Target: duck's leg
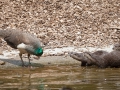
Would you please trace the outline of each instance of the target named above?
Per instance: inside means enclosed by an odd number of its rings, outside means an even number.
[[[28,54],[29,66],[31,65],[30,60],[30,54]]]
[[[22,58],[22,53],[19,53],[20,59],[21,57],[22,65],[23,66],[25,66]]]

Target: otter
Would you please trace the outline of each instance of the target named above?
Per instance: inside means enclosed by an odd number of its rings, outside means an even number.
[[[81,61],[81,66],[90,66],[94,65],[96,60],[91,56],[94,55],[98,56],[96,55],[101,56],[108,53],[108,52],[100,50],[92,53],[90,52],[79,53],[75,52],[71,52],[69,53],[70,57],[71,57],[79,61]]]
[[[81,66],[91,66],[93,64],[89,63],[89,59],[86,57],[85,57],[84,53],[71,52],[69,53],[70,57],[73,57],[71,58],[75,59],[79,61],[81,61]]]
[[[95,65],[101,68],[114,67],[120,67],[120,52],[116,47],[116,45],[113,50],[114,51],[108,52],[102,50],[91,53],[92,52],[85,52],[81,53],[73,52],[70,53],[70,57],[71,57],[79,61],[81,61],[82,65],[81,63],[81,66],[90,66]]]

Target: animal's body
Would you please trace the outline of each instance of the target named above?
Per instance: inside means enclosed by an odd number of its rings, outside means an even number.
[[[92,53],[90,52],[79,53],[75,52],[70,52],[69,54],[71,55],[69,56],[79,61],[81,61],[81,66],[90,66],[94,65],[94,61],[96,61],[89,55],[94,55],[92,54],[100,56],[106,54],[108,52],[100,50]]]
[[[93,53],[89,52],[79,53],[76,52],[72,53],[74,52],[70,53],[70,55],[71,57],[77,60],[83,62],[81,63],[86,63],[82,66],[89,65],[95,65],[102,68],[111,67],[120,67],[120,51],[113,50],[113,51],[109,53],[105,51],[97,51]]]
[[[88,58],[86,57],[84,53],[71,52],[69,54],[71,55],[69,56],[76,60],[81,61],[81,66],[91,66],[93,64],[91,63],[90,63]]]
[[[28,55],[29,63],[30,65],[30,58],[29,58],[32,53],[32,55],[41,56],[43,54],[43,50],[40,42],[38,38],[30,34],[17,30],[0,30],[0,37],[4,39],[7,43],[8,45],[15,49],[18,49],[20,51],[19,55],[21,59],[23,67],[24,65],[24,63],[22,58],[22,54],[27,53]]]

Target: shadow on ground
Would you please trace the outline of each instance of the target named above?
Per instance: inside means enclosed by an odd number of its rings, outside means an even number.
[[[22,67],[22,63],[21,60],[17,59],[4,59],[0,58],[1,62],[2,61],[6,63],[4,65],[0,65],[0,67]],[[44,65],[39,63],[31,62],[31,66],[36,67],[43,67]],[[28,61],[24,60],[24,62],[25,66],[29,66],[29,65]]]

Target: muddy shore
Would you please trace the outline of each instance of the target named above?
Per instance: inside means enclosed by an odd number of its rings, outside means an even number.
[[[69,65],[76,64],[80,65],[82,63],[70,57],[68,53],[72,51],[75,52],[81,52],[88,51],[93,52],[97,50],[104,50],[110,52],[112,51],[112,46],[107,46],[109,47],[99,48],[91,48],[93,47],[85,48],[80,48],[68,47],[58,48],[50,49],[46,49],[44,50],[44,54],[39,58],[41,59],[37,59],[36,56],[32,55],[31,56],[31,63],[33,67],[40,67],[46,65]],[[19,55],[19,51],[17,50],[10,50],[12,51],[5,50],[1,50],[0,59],[0,68],[8,68],[13,67],[11,68],[18,67],[22,67],[22,65]],[[28,62],[27,55],[25,54],[23,54],[23,59],[26,66],[28,66]]]
[[[80,62],[75,60],[68,56],[63,56],[65,55],[61,56],[48,56],[44,57],[42,56],[39,60],[32,58],[31,59],[31,63],[32,67],[41,67],[45,65],[66,65],[79,64],[80,66]],[[20,59],[18,55],[17,57],[11,58],[0,58],[0,61],[1,63],[4,62],[6,63],[4,65],[0,65],[0,68],[13,68],[22,67],[21,64],[22,64]],[[25,58],[23,58],[25,65],[28,66],[28,60],[25,56]]]

